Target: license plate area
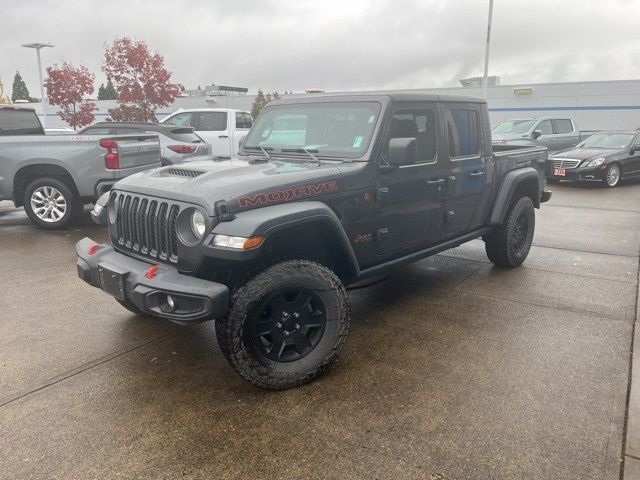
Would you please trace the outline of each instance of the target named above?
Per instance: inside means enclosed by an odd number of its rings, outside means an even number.
[[[99,277],[102,290],[114,297],[123,301],[126,301],[124,284],[126,276],[128,273],[110,265],[98,264],[99,272]]]
[[[563,168],[554,168],[554,176],[566,176],[566,170]]]

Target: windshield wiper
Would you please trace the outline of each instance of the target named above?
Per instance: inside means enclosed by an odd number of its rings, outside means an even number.
[[[270,159],[271,157],[270,153],[268,152],[273,151],[273,147],[253,146],[243,146],[242,148],[245,150],[261,150],[265,156],[266,158]]]
[[[292,149],[282,149],[280,150],[284,153],[288,152],[295,153],[304,153],[308,155],[312,160],[318,163],[322,163],[321,162],[314,154],[320,152],[316,149],[294,148]]]

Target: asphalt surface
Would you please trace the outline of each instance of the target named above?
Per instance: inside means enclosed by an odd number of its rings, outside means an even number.
[[[85,218],[81,227],[52,233],[37,229],[9,203],[0,201],[0,313],[0,478],[248,479],[620,479],[633,326],[635,320],[640,239],[640,182],[609,190],[597,186],[554,185],[554,197],[538,214],[533,251],[523,267],[512,271],[496,269],[487,260],[480,240],[399,270],[381,284],[351,292],[353,319],[350,337],[338,363],[322,378],[300,388],[279,392],[261,391],[237,377],[219,354],[211,323],[187,328],[133,315],[101,292],[81,282],[76,276],[74,243],[85,235],[102,242],[106,232]],[[630,462],[627,478],[640,468]]]

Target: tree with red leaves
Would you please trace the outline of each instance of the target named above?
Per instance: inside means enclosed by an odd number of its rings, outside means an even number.
[[[113,121],[156,121],[155,109],[170,105],[181,91],[178,85],[171,83],[171,73],[164,68],[164,59],[158,52],[152,53],[144,41],[135,41],[127,37],[123,37],[115,40],[112,45],[106,47],[105,58],[102,70],[115,86],[118,96],[119,107],[109,110]]]
[[[61,107],[57,114],[74,129],[93,123],[95,119],[93,112],[97,109],[96,103],[85,101],[83,97],[93,93],[95,76],[84,66],[75,67],[65,62],[61,67],[55,65],[46,69],[48,75],[44,83],[50,104]]]

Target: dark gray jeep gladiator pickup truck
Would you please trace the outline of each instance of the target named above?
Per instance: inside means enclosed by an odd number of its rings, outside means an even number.
[[[153,315],[181,323],[215,320],[217,339],[226,359],[243,378],[261,387],[279,389],[299,385],[320,375],[337,357],[346,340],[350,322],[350,302],[345,287],[385,276],[390,270],[480,237],[484,239],[489,260],[503,267],[518,267],[526,258],[534,236],[535,210],[552,195],[545,188],[546,147],[499,147],[493,152],[486,102],[476,98],[415,94],[369,94],[322,96],[272,102],[261,113],[246,138],[237,158],[216,162],[197,162],[135,174],[117,183],[111,192],[102,196],[92,214],[97,222],[108,225],[111,243],[99,245],[86,237],[76,245],[78,274],[83,280],[115,297],[124,307],[140,315]]]

